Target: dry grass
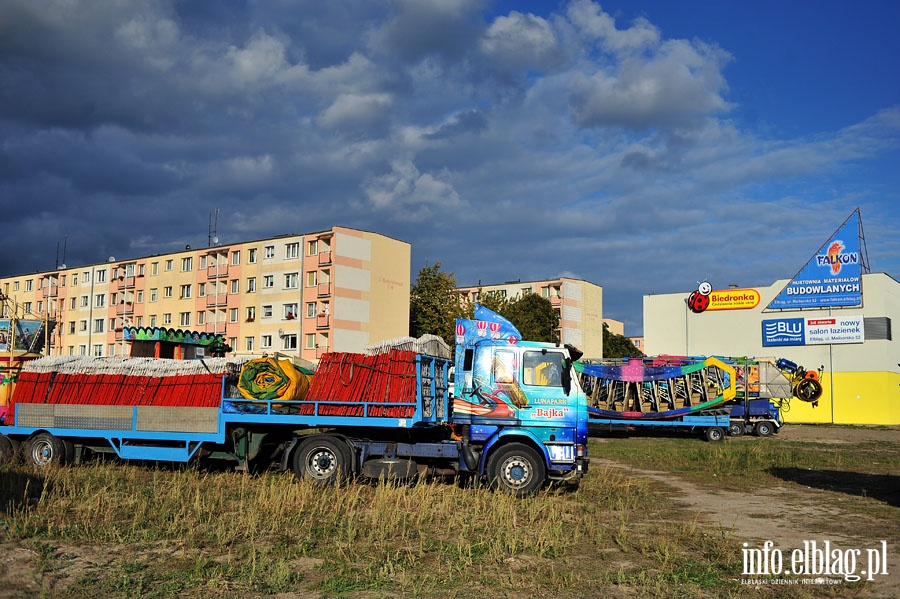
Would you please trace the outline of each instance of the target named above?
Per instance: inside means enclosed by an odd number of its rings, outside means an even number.
[[[0,505],[4,506],[0,552],[0,597],[131,597],[258,596],[305,593],[313,596],[538,597],[574,596],[671,597],[774,596],[766,589],[749,590],[740,585],[741,558],[737,540],[724,530],[701,525],[672,506],[671,499],[645,482],[614,469],[594,468],[575,492],[547,490],[533,499],[519,500],[480,488],[462,488],[446,481],[425,481],[407,485],[353,483],[339,488],[321,488],[295,481],[291,475],[271,473],[254,476],[189,468],[157,468],[152,466],[97,462],[77,467],[37,471],[24,466],[0,466]],[[774,457],[756,448],[721,456],[722,448],[692,439],[645,439],[642,447],[658,443],[656,469],[670,462],[671,442],[701,461],[721,461],[764,477]],[[593,455],[616,453],[616,442],[627,447],[631,439],[592,443]],[[779,596],[806,596],[807,588],[777,589]],[[783,456],[787,463],[797,463],[800,457]]]

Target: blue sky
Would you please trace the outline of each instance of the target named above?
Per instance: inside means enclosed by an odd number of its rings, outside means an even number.
[[[219,209],[218,234],[224,244],[343,225],[380,232],[413,244],[412,277],[427,263],[440,262],[462,285],[573,276],[604,286],[604,315],[624,321],[627,335],[641,334],[643,294],[691,291],[704,278],[714,286],[764,286],[793,275],[855,208],[860,207],[872,271],[900,275],[900,78],[895,74],[900,53],[900,3],[892,1],[491,2],[480,0],[365,0],[230,2],[8,0],[0,5],[0,198],[6,223],[0,244],[0,276],[52,269],[64,238],[69,266],[162,253],[207,243],[209,216]]]

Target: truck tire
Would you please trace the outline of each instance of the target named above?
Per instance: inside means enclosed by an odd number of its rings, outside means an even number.
[[[311,481],[315,484],[325,486],[347,481],[351,473],[351,455],[349,447],[341,440],[328,435],[316,435],[300,444],[294,452],[293,459],[293,470],[298,479]]]
[[[20,455],[20,446],[19,442],[4,435],[0,435],[0,464],[11,463],[18,461]]]
[[[774,431],[774,428],[771,422],[767,421],[758,421],[755,426],[755,432],[757,436],[764,437],[768,437],[772,435]]]
[[[543,458],[539,453],[529,446],[519,443],[511,443],[500,448],[490,457],[487,468],[489,482],[492,488],[512,493],[518,497],[526,497],[534,494],[543,486],[546,476],[546,470]]]
[[[744,422],[732,422],[729,426],[729,432],[731,436],[742,436],[744,433]]]
[[[36,434],[26,442],[25,457],[26,461],[31,464],[38,467],[45,467],[52,464],[59,465],[64,465],[68,463],[69,455],[66,444],[62,440],[47,432],[42,432]]]
[[[725,436],[725,432],[724,428],[717,426],[706,428],[705,433],[705,437],[707,441],[712,442],[720,442],[724,440]]]

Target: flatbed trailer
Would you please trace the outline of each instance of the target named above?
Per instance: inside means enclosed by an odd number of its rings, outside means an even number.
[[[665,430],[700,434],[707,440],[713,442],[722,441],[728,433],[731,420],[730,410],[724,409],[712,410],[671,418],[649,419],[620,419],[599,416],[599,411],[588,407],[589,416],[588,425],[590,433],[598,435],[607,432]]]

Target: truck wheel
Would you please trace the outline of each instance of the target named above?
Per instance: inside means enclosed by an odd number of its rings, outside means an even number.
[[[350,449],[343,441],[327,435],[319,435],[301,443],[294,453],[293,460],[293,470],[298,479],[307,480],[319,485],[328,485],[346,481],[351,473],[351,462]]]
[[[49,433],[43,432],[35,435],[28,440],[26,444],[25,457],[28,462],[39,467],[45,467],[51,464],[60,465],[65,465],[68,460],[68,453],[66,444],[60,439]]]
[[[19,450],[20,446],[19,442],[4,435],[0,435],[0,464],[11,463],[17,461],[20,456]]]
[[[540,489],[545,481],[546,471],[543,458],[535,450],[528,446],[520,443],[511,443],[500,448],[490,457],[487,468],[489,481],[492,488],[510,492],[519,497],[531,496]]]
[[[771,423],[767,421],[761,421],[756,423],[755,428],[755,432],[757,436],[764,437],[768,437],[772,435],[774,431],[774,429]]]
[[[743,422],[734,422],[729,425],[729,432],[731,436],[742,436],[744,433],[744,426]]]
[[[725,431],[722,427],[714,426],[715,427],[710,427],[705,430],[705,436],[708,442],[721,442],[725,437]]]

